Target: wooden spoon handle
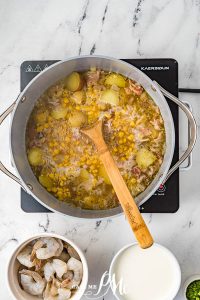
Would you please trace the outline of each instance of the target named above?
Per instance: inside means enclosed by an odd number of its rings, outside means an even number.
[[[92,139],[95,144],[101,160],[106,170],[114,189],[123,209],[127,219],[134,233],[139,244],[143,248],[147,248],[153,245],[153,239],[135,202],[126,185],[122,176],[111,155],[103,138],[101,130],[101,123],[98,124],[100,125],[96,127],[95,130],[84,130],[83,132],[87,134]]]
[[[153,245],[153,239],[135,202],[127,187],[127,186],[114,161],[108,149],[107,150],[98,154],[105,168],[119,200],[123,209],[127,219],[135,235],[138,242],[142,248],[147,248]]]

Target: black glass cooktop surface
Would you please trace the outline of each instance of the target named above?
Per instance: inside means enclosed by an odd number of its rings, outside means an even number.
[[[133,65],[148,75],[153,80],[155,80],[175,96],[178,96],[178,62],[172,59],[126,59],[124,60]],[[141,212],[150,213],[172,213],[177,211],[179,207],[179,170],[177,170],[166,183],[165,185],[160,187],[156,192],[145,204],[140,207]],[[26,61],[21,64],[21,91],[25,88],[28,83],[43,70],[58,61],[52,61],[45,60],[41,61]],[[31,196],[22,190],[21,191],[21,208],[26,212],[50,212],[40,204]],[[172,112],[175,128],[175,135],[176,139],[175,144],[175,150],[172,165],[179,159],[179,128],[178,107],[168,99],[166,99]]]

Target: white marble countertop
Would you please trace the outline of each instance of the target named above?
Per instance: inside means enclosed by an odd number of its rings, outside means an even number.
[[[63,0],[54,1],[50,0],[0,0],[0,38],[1,42],[0,51],[0,112],[4,111],[14,100],[19,92],[19,68],[22,61],[34,59],[62,59],[80,54],[101,54],[121,58],[173,57],[179,62],[179,81],[180,87],[187,87],[200,88],[200,0],[166,0],[160,1],[148,0],[75,0],[71,1]],[[20,207],[20,187],[0,172],[0,262],[1,266],[0,281],[0,298],[4,300],[12,299],[6,286],[6,264],[13,249],[20,241],[31,234],[40,233],[45,231],[63,234],[75,241],[85,252],[89,263],[90,278],[88,284],[96,284],[104,271],[108,269],[113,255],[123,246],[134,240],[133,236],[129,227],[123,216],[101,221],[92,221],[69,218],[56,214],[25,214]],[[200,273],[200,241],[199,237],[200,231],[199,176],[200,162],[199,149],[200,145],[198,140],[193,156],[193,167],[187,172],[182,172],[180,177],[181,195],[180,210],[174,214],[145,214],[144,216],[156,241],[168,247],[177,257],[181,266],[183,282],[191,274]],[[10,168],[8,137],[9,123],[7,120],[0,129],[0,159]],[[200,125],[200,117],[199,95],[181,94],[181,98],[188,100],[192,104],[198,125]],[[113,300],[114,296],[110,292],[103,298],[107,300]],[[176,300],[184,299],[180,292]],[[184,136],[185,129],[181,127]]]

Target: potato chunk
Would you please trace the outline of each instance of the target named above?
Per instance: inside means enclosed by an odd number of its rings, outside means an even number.
[[[119,103],[119,93],[116,91],[109,89],[108,89],[104,91],[103,92],[100,99],[101,102],[106,103],[113,105],[118,105]]]
[[[47,175],[41,174],[39,177],[39,181],[41,185],[49,189],[49,188],[53,187],[53,182]]]
[[[107,76],[105,80],[105,84],[110,85],[115,85],[122,88],[125,87],[126,83],[126,82],[123,76],[119,74],[113,73],[111,73],[111,74]]]
[[[80,177],[81,181],[87,181],[89,178],[89,173],[86,169],[82,168],[84,169],[81,169],[80,173]]]
[[[76,103],[77,104],[81,104],[83,101],[85,97],[85,92],[82,90],[74,92],[72,96],[71,97],[72,101]]]
[[[34,147],[35,148],[31,148],[28,153],[28,157],[29,163],[33,166],[38,166],[43,164],[42,150],[40,148]]]
[[[102,164],[99,169],[98,175],[103,178],[105,183],[111,185],[111,182],[106,171],[105,167],[103,165]]]
[[[83,112],[79,111],[74,111],[71,116],[70,116],[68,120],[70,125],[72,126],[70,127],[80,127],[87,122],[87,117]]]
[[[156,159],[156,157],[152,152],[145,148],[141,148],[138,152],[136,156],[136,161],[138,165],[141,169],[145,169],[154,163]]]
[[[55,120],[56,118],[56,120],[65,118],[67,114],[68,110],[66,107],[63,107],[60,105],[56,107],[51,111],[51,115]]]
[[[83,85],[83,80],[81,76],[78,72],[72,72],[65,80],[65,82],[66,86],[69,91],[74,92],[82,89]]]

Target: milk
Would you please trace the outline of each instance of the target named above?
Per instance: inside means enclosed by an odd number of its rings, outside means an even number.
[[[165,248],[157,244],[155,244],[151,247],[147,249],[142,249],[136,244],[130,246],[121,252],[114,262],[112,269],[112,274],[115,274],[116,284],[122,280],[125,290],[125,295],[119,295],[119,290],[116,294],[119,299],[130,300],[172,300],[176,294],[180,285],[180,268],[174,256]]]

